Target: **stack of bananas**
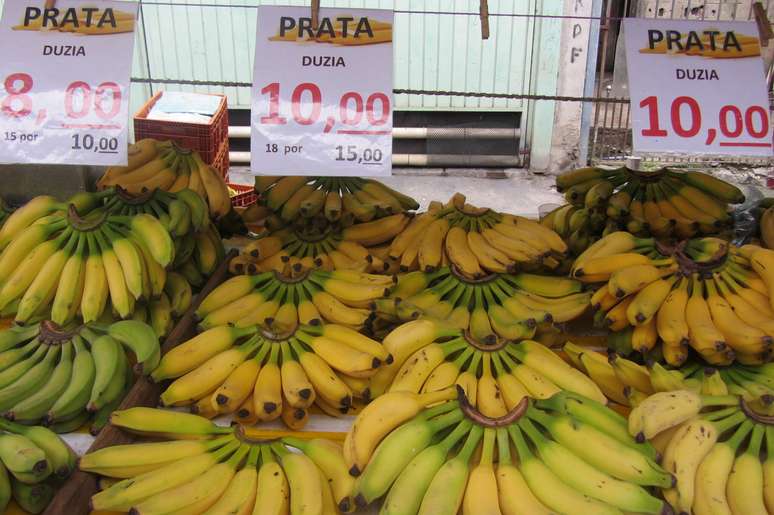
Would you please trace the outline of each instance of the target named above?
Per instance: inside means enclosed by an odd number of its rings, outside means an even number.
[[[282,432],[257,432],[241,427],[220,427],[199,416],[148,408],[131,408],[111,415],[111,424],[158,441],[107,447],[85,455],[79,461],[80,469],[118,480],[91,498],[92,509],[137,514],[164,513],[271,514],[305,515],[314,513],[337,514],[350,508],[353,479],[348,475],[339,444],[320,438],[304,439],[289,437],[281,438]]]
[[[357,222],[365,222],[404,212],[418,209],[419,205],[415,200],[375,180],[352,177],[295,177],[255,176],[255,191],[260,197],[260,202],[275,213],[277,218],[274,223],[315,224],[338,223],[347,226]]]
[[[374,301],[387,295],[394,282],[394,277],[368,274],[347,270],[322,271],[312,270],[292,278],[277,272],[266,272],[256,275],[240,275],[230,278],[211,292],[201,303],[196,312],[201,328],[208,329],[227,324],[240,328],[258,325],[276,332],[292,332],[298,324],[307,325],[319,325],[324,321],[359,329],[373,317]]]
[[[462,394],[457,401],[446,402],[426,408],[449,395],[444,391],[435,394],[389,393],[375,400],[358,415],[344,442],[344,458],[351,474],[358,477],[353,490],[355,502],[361,508],[384,496],[381,514],[456,515],[582,513],[610,514],[633,513],[668,514],[666,503],[647,492],[649,486],[670,487],[673,477],[654,461],[655,451],[649,443],[639,444],[627,433],[626,420],[601,404],[583,397],[559,394],[545,401],[529,402],[525,400],[501,418],[491,418],[470,406]]]
[[[114,186],[119,186],[133,194],[160,189],[174,193],[184,189],[191,189],[207,201],[212,218],[217,219],[225,216],[232,210],[231,201],[225,180],[217,170],[203,162],[198,153],[180,147],[170,141],[158,141],[151,139],[144,139],[128,146],[128,165],[109,167],[97,183],[98,188],[102,189]]]
[[[129,318],[134,311],[136,300],[158,298],[164,291],[165,268],[174,261],[175,247],[168,231],[155,217],[145,214],[131,216],[111,214],[103,209],[92,209],[82,217],[71,203],[68,211],[60,210],[61,205],[49,197],[37,197],[15,211],[8,219],[0,232],[0,309],[3,315],[14,314],[17,321],[23,323],[48,317],[59,324],[66,324],[79,315],[85,323],[98,320],[109,305],[118,318]]]
[[[389,259],[395,261],[402,272],[418,270],[431,272],[441,267],[454,265],[461,274],[472,279],[479,278],[491,272],[498,273],[512,272],[519,268],[530,269],[540,267],[557,268],[568,247],[557,234],[537,222],[521,217],[497,212],[488,208],[478,208],[466,203],[465,196],[457,192],[446,204],[432,203],[427,211],[415,217],[411,222],[392,242],[386,252]]]
[[[409,322],[398,327],[384,338],[383,347],[393,359],[371,377],[370,392],[375,397],[385,392],[405,391],[416,393],[434,393],[458,384],[465,392],[471,403],[487,416],[498,417],[515,407],[524,397],[547,398],[562,390],[575,392],[605,403],[607,398],[591,379],[570,366],[556,354],[539,343],[529,340],[516,343],[503,341],[495,345],[483,345],[468,338],[456,328],[427,319]]]
[[[751,408],[763,414],[774,415],[774,363],[758,366],[748,366],[734,363],[726,367],[707,367],[696,361],[688,362],[678,369],[670,369],[652,360],[645,366],[614,353],[607,356],[593,350],[567,342],[562,349],[578,369],[586,373],[599,387],[609,399],[626,406],[635,406],[652,393],[679,390],[688,390],[706,395],[726,395],[730,393],[741,396]]]
[[[21,425],[0,418],[0,512],[5,513],[12,499],[26,513],[37,514],[42,512],[53,498],[57,488],[71,473],[75,469],[77,456],[59,436],[46,427]]]
[[[484,345],[491,345],[500,340],[516,340],[533,338],[540,323],[565,322],[580,316],[587,308],[592,294],[581,292],[582,283],[570,279],[524,273],[516,274],[491,274],[476,280],[467,278],[453,267],[439,269],[430,273],[416,271],[401,275],[390,297],[376,302],[378,315],[392,322],[398,322],[412,320],[422,316],[445,321],[456,328],[466,331],[470,337]]]
[[[12,214],[13,210],[6,204],[4,200],[0,196],[0,229],[2,227],[8,217]]]
[[[653,439],[662,450],[664,468],[674,474],[677,483],[669,488],[662,488],[662,495],[677,513],[724,513],[733,515],[774,514],[774,418],[761,416],[749,409],[745,403],[735,396],[701,396],[686,390],[654,393],[631,411],[628,430],[639,439]]]
[[[0,411],[7,419],[29,424],[44,422],[57,432],[68,432],[80,427],[95,413],[93,430],[98,431],[105,423],[109,414],[120,402],[127,390],[134,382],[133,370],[148,375],[158,364],[161,358],[159,342],[152,328],[140,322],[125,320],[106,326],[87,324],[70,330],[64,329],[49,320],[30,326],[15,326],[0,332]],[[135,365],[130,364],[130,355]]]
[[[216,227],[210,220],[208,209],[202,198],[190,189],[185,189],[172,193],[157,189],[135,195],[117,186],[102,192],[104,207],[109,213],[124,216],[134,216],[138,214],[146,214],[157,218],[168,231],[174,242],[175,247],[174,258],[171,268],[180,272],[193,287],[201,287],[225,256],[225,250],[220,236]]]
[[[627,232],[615,232],[599,240],[580,255],[573,265],[572,275],[584,283],[606,283],[595,292],[591,300],[596,322],[619,334],[610,340],[614,349],[626,353],[632,350],[648,354],[661,340],[661,352],[668,363],[676,367],[687,360],[689,345],[707,362],[714,365],[728,365],[735,359],[745,364],[758,364],[770,361],[774,334],[774,310],[770,301],[774,285],[774,252],[754,246],[737,247],[717,238],[702,238],[683,241],[673,246],[658,243],[650,238],[640,239]]]
[[[588,229],[597,235],[623,229],[638,235],[650,235],[660,238],[674,237],[689,238],[699,233],[710,234],[718,233],[732,221],[727,205],[744,202],[744,195],[738,188],[708,174],[695,171],[679,172],[665,168],[650,172],[639,172],[622,167],[617,169],[585,168],[577,169],[558,176],[556,181],[557,187],[571,205],[592,210],[588,215]],[[544,220],[545,225],[568,231],[574,210],[570,206],[565,206],[555,211]],[[604,208],[607,221],[603,223],[593,215],[598,214],[598,208]],[[573,225],[576,231],[584,227],[580,219],[585,216],[579,214]]]
[[[207,330],[167,352],[150,376],[156,381],[176,379],[167,386],[160,399],[164,406],[190,406],[193,412],[211,418],[219,414],[236,413],[237,420],[245,424],[280,419],[291,429],[300,429],[307,423],[310,407],[315,404],[324,412],[340,416],[353,408],[353,398],[368,402],[370,397],[369,380],[383,364],[389,364],[393,359],[381,344],[344,325],[320,324],[319,318],[317,325],[294,326],[288,330],[273,321],[269,324],[275,332],[260,330],[258,326],[221,325]]]
[[[362,272],[389,273],[389,265],[365,248],[368,244],[377,244],[391,239],[403,230],[410,218],[403,214],[396,214],[375,221],[357,224],[343,229],[339,226],[325,225],[318,227],[288,227],[277,230],[246,244],[238,257],[233,259],[230,264],[232,273],[258,273],[272,270],[292,276],[318,268],[328,271],[335,270],[352,270]]]

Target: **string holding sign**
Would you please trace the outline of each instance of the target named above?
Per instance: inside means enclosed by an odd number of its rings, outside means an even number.
[[[482,39],[487,40],[490,35],[489,23],[488,0],[480,0],[479,13],[481,24],[481,29]]]

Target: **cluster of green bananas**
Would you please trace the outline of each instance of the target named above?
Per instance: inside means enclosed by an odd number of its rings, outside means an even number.
[[[217,219],[225,216],[232,210],[231,201],[225,180],[217,170],[203,162],[198,153],[185,149],[170,141],[159,141],[152,139],[144,139],[128,146],[128,165],[109,167],[97,183],[98,188],[103,189],[118,185],[130,193],[135,195],[159,189],[175,193],[185,189],[194,191],[207,202],[212,218]]]
[[[357,222],[365,222],[404,212],[418,209],[419,205],[415,200],[375,180],[352,177],[303,177],[255,176],[255,191],[260,197],[260,202],[274,212],[277,220],[269,223],[315,223],[319,224],[338,223],[347,226]]]
[[[146,214],[157,218],[168,231],[173,240],[175,248],[174,257],[171,268],[180,272],[193,287],[201,287],[225,256],[225,250],[218,230],[210,220],[208,209],[202,198],[189,188],[172,193],[159,189],[149,190],[136,195],[117,186],[107,189],[99,195],[104,200],[104,209],[113,214],[124,216],[135,216],[139,214]]]
[[[55,494],[57,489],[76,467],[77,454],[56,434],[46,427],[23,425],[0,419],[0,512],[7,513],[6,509],[11,509],[11,500],[15,501],[16,505],[27,513],[38,514],[44,510]]]
[[[430,204],[428,211],[415,217],[405,229],[393,239],[386,252],[389,259],[396,262],[400,271],[405,272],[417,270],[431,272],[439,268],[454,265],[461,275],[474,279],[492,273],[512,272],[517,269],[556,268],[567,250],[567,246],[558,235],[537,222],[521,217],[497,212],[488,208],[478,208],[466,203],[464,195],[457,193],[445,204],[434,202]]]
[[[630,413],[628,430],[640,440],[645,438],[658,440],[663,449],[662,466],[675,474],[676,483],[671,487],[662,489],[663,496],[677,513],[725,513],[733,515],[765,514],[774,512],[774,418],[758,415],[736,396],[702,396],[686,390],[655,393],[644,400]]]
[[[282,432],[255,432],[243,427],[220,427],[200,416],[149,408],[133,408],[112,414],[111,424],[158,441],[107,447],[85,455],[78,464],[82,470],[118,480],[90,498],[93,510],[109,510],[140,515],[153,513],[274,514],[303,515],[316,513],[335,514],[350,510],[353,479],[347,473],[340,444],[320,438],[311,438],[306,434],[282,438]]]
[[[7,419],[29,424],[44,422],[57,432],[69,432],[82,426],[92,415],[96,413],[92,429],[95,433],[104,425],[110,412],[116,407],[134,381],[133,369],[142,374],[149,374],[158,364],[161,358],[159,342],[152,328],[140,322],[126,320],[107,325],[88,324],[68,330],[50,321],[28,326],[13,326],[0,333],[0,411]],[[128,353],[132,355],[135,363],[132,367]]]
[[[577,258],[572,268],[572,275],[584,283],[604,283],[591,298],[592,307],[596,309],[595,322],[618,334],[610,342],[614,349],[626,353],[632,350],[647,354],[661,341],[660,351],[669,365],[678,366],[687,360],[689,347],[694,349],[707,363],[726,366],[736,359],[745,364],[761,364],[771,359],[774,333],[774,313],[772,309],[769,283],[774,288],[774,252],[753,246],[737,247],[717,238],[708,237],[683,241],[673,246],[659,243],[651,238],[637,238],[627,232],[615,232],[599,240]]]
[[[751,408],[763,414],[774,415],[774,363],[758,366],[748,366],[734,363],[726,367],[709,367],[696,361],[688,362],[678,369],[671,369],[651,360],[645,366],[613,352],[607,356],[571,342],[567,342],[562,349],[578,369],[584,372],[595,382],[608,398],[624,406],[635,406],[652,393],[662,391],[689,390],[706,395],[726,395],[730,393],[741,396]]]
[[[129,216],[111,214],[104,209],[94,208],[81,217],[73,203],[66,212],[52,197],[37,197],[15,211],[8,219],[0,232],[0,309],[4,315],[14,314],[17,321],[23,323],[49,318],[61,325],[68,323],[79,315],[86,323],[99,319],[109,304],[118,317],[126,318],[132,315],[136,300],[157,298],[163,293],[167,266],[174,262],[175,246],[167,230],[155,217],[144,214]]]
[[[756,207],[752,210],[752,214],[757,222],[757,233],[763,246],[770,249],[774,249],[774,197],[768,197],[761,200]]]
[[[351,474],[357,477],[353,494],[356,505],[363,507],[385,496],[380,513],[384,515],[400,514],[451,515],[583,513],[613,514],[630,513],[668,513],[665,503],[648,492],[648,486],[670,487],[673,476],[656,464],[654,448],[648,443],[638,443],[628,434],[626,419],[599,403],[580,396],[561,393],[543,401],[523,401],[501,418],[489,417],[470,405],[461,391],[458,399],[433,405],[456,394],[454,389],[429,394],[395,392],[386,394],[365,407],[355,420],[343,444],[344,458]]]
[[[476,280],[469,279],[453,268],[444,267],[430,273],[420,271],[410,272],[399,276],[396,287],[388,298],[376,301],[378,316],[394,323],[411,320],[423,316],[445,321],[452,326],[468,332],[469,336],[484,345],[492,345],[501,339],[510,341],[533,338],[540,323],[566,322],[577,317],[587,310],[591,294],[581,291],[582,283],[571,279],[523,273],[517,274],[491,274]]]
[[[558,176],[556,180],[557,188],[571,204],[580,206],[589,205],[604,207],[609,222],[604,225],[603,231],[611,232],[620,228],[639,235],[651,235],[661,239],[670,237],[689,238],[699,234],[716,234],[733,221],[727,207],[729,203],[736,204],[744,202],[745,198],[742,192],[734,186],[703,172],[692,171],[680,172],[664,168],[650,172],[639,172],[622,167],[617,169],[585,168],[577,169]],[[549,219],[546,223],[554,225]]]
[[[13,210],[11,207],[6,204],[4,200],[0,196],[0,228],[2,227],[8,217],[12,214]]]
[[[458,329],[427,319],[408,322],[394,329],[383,340],[384,349],[393,359],[377,371],[370,380],[370,392],[374,398],[386,392],[405,391],[415,393],[433,393],[458,385],[463,389],[471,403],[487,416],[499,417],[515,407],[524,397],[547,398],[562,390],[578,393],[604,403],[606,399],[602,392],[591,379],[573,368],[552,351],[535,341],[525,340],[518,343],[503,341],[496,345],[483,345],[469,338]]]
[[[394,282],[394,277],[362,273],[349,270],[336,270],[329,272],[321,270],[307,271],[298,276],[290,277],[274,271],[253,275],[238,275],[227,280],[212,291],[197,308],[196,315],[200,320],[199,326],[205,329],[227,324],[240,328],[258,325],[276,332],[291,332],[299,325],[318,325],[324,321],[359,329],[373,317],[374,301],[387,295]]]
[[[541,224],[560,235],[567,244],[570,253],[577,256],[585,250],[594,240],[611,232],[618,230],[618,224],[613,221],[607,219],[605,207],[600,205],[592,206],[588,205],[578,206],[571,204],[565,204],[551,211],[541,218]]]
[[[239,256],[233,259],[230,264],[232,273],[239,274],[246,273],[253,274],[272,270],[291,276],[302,274],[306,271],[320,268],[325,271],[340,270],[351,270],[363,272],[386,273],[389,267],[383,260],[371,254],[363,245],[375,241],[379,243],[391,239],[402,230],[410,219],[405,214],[397,214],[374,221],[357,224],[343,229],[337,226],[326,225],[319,227],[288,227],[279,229],[247,243]]]
[[[320,323],[319,318],[317,325],[294,326],[289,330],[270,323],[276,332],[260,330],[258,326],[236,327],[232,325],[220,325],[207,330],[167,352],[150,376],[156,381],[175,379],[161,395],[161,403],[166,406],[190,406],[193,412],[211,418],[223,413],[234,413],[242,424],[281,419],[289,428],[300,429],[308,422],[309,408],[316,403],[325,413],[346,413],[353,407],[353,399],[368,400],[370,396],[369,379],[383,365],[393,360],[381,344],[346,326]]]

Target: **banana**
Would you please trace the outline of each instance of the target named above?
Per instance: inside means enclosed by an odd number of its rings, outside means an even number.
[[[72,357],[73,351],[73,345],[70,341],[62,344],[62,349],[59,356],[59,361],[45,384],[8,410],[6,417],[11,420],[30,422],[36,422],[44,416],[70,383],[73,365]]]
[[[93,235],[87,233],[87,237],[89,253],[85,263],[85,271],[83,291],[81,298],[80,310],[84,321],[86,323],[98,320],[104,310],[109,294],[109,288],[106,274],[101,255]]]
[[[39,447],[31,440],[25,436],[11,433],[0,434],[0,458],[10,474],[18,481],[29,484],[38,483],[46,479],[52,472],[52,467],[50,462],[47,458],[44,450]]]
[[[144,407],[137,407],[113,412],[110,418],[111,424],[129,431],[152,436],[163,436],[176,439],[185,438],[196,438],[201,436],[231,433],[231,429],[218,426],[211,422],[201,417],[185,413]]]
[[[254,410],[259,419],[263,421],[269,421],[274,420],[280,417],[282,410],[283,403],[281,381],[281,372],[278,364],[279,354],[279,345],[272,345],[267,361],[263,365],[256,379],[253,392]]]
[[[278,462],[269,448],[264,446],[261,450],[262,462],[258,472],[256,500],[252,515],[281,515],[290,513],[290,490],[287,478],[282,466]]]
[[[449,229],[449,221],[445,218],[438,218],[429,225],[424,233],[418,249],[418,261],[420,270],[427,272],[432,272],[440,266],[441,262],[441,256],[444,251],[443,242]]]
[[[315,479],[319,473],[315,464],[309,457],[303,454],[289,452],[281,445],[275,445],[271,448],[279,454],[280,460],[288,482],[290,493],[290,513],[322,514],[322,495],[321,482]]]
[[[136,362],[135,369],[139,372],[146,375],[157,368],[160,362],[161,356],[161,352],[158,339],[155,333],[151,327],[144,323],[132,320],[125,320],[111,324],[108,328],[108,334],[123,345],[134,354]]]
[[[766,430],[765,426],[756,424],[753,429],[747,449],[735,459],[727,481],[726,494],[731,512],[737,514],[763,515],[768,513],[765,505],[763,491],[764,486],[762,465],[759,457],[762,439]]]
[[[5,249],[12,240],[22,231],[33,224],[36,220],[53,212],[64,207],[52,196],[37,196],[13,212],[5,221],[0,230],[0,250]]]
[[[221,496],[205,513],[212,515],[249,515],[254,506],[257,493],[258,473],[257,467],[261,448],[260,446],[254,446],[249,448],[249,453],[243,466],[233,477]]]

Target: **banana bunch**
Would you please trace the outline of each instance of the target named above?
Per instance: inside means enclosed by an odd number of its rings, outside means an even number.
[[[583,252],[593,241],[612,232],[619,230],[619,224],[615,221],[607,218],[605,206],[598,204],[594,206],[578,206],[571,204],[565,204],[551,211],[542,218],[540,223],[547,228],[557,233],[567,244],[570,253],[576,256]]]
[[[256,431],[243,427],[220,427],[199,416],[150,408],[133,408],[115,412],[111,417],[111,424],[154,440],[103,448],[82,457],[79,464],[81,470],[115,479],[108,487],[92,496],[91,509],[138,514],[162,513],[211,514],[335,514],[350,511],[353,480],[348,474],[343,458],[340,444],[321,438],[311,438],[306,434],[296,438],[277,431]]]
[[[407,392],[388,393],[369,404],[356,418],[344,442],[343,452],[350,474],[357,477],[353,492],[355,505],[364,507],[383,497],[381,515],[401,514],[445,515],[586,513],[608,514],[637,513],[670,513],[665,503],[648,492],[649,486],[670,487],[674,478],[654,461],[655,451],[649,443],[637,443],[628,433],[625,419],[601,404],[581,396],[558,394],[544,401],[524,400],[503,416],[495,418],[487,416],[469,404],[463,392],[457,400],[437,403],[455,394],[453,389],[444,391],[419,395]]]
[[[390,266],[379,258],[373,255],[363,246],[375,241],[379,243],[391,239],[403,229],[410,219],[405,214],[397,214],[374,221],[358,224],[342,229],[337,226],[326,225],[319,227],[287,227],[274,231],[247,243],[239,256],[233,259],[230,264],[231,272],[237,274],[254,274],[273,270],[290,276],[299,275],[309,270],[320,269],[325,271],[340,270],[351,270],[360,272],[387,273]]]
[[[591,297],[592,307],[596,310],[595,323],[617,333],[608,343],[616,350],[625,354],[633,350],[646,354],[652,351],[660,340],[663,358],[671,365],[678,366],[687,360],[689,346],[705,361],[713,365],[726,366],[735,360],[748,365],[765,363],[771,359],[774,333],[774,312],[770,301],[774,279],[774,252],[754,246],[737,247],[717,238],[709,237],[682,241],[673,246],[656,242],[653,238],[638,238],[627,232],[615,232],[596,242],[574,262],[571,272],[573,277],[585,283],[605,283]]]
[[[617,169],[585,168],[573,170],[557,177],[557,188],[571,205],[587,209],[604,208],[607,222],[603,223],[597,218],[594,228],[607,233],[621,228],[638,235],[650,235],[660,238],[676,237],[689,238],[699,234],[716,234],[732,223],[727,204],[743,203],[745,198],[741,190],[732,185],[703,172],[692,171],[680,172],[664,168],[650,172],[639,172],[622,167]],[[571,208],[564,206],[547,217],[544,224],[569,231],[571,216]],[[577,218],[574,225],[576,229],[582,225]]]
[[[487,208],[478,208],[466,203],[465,196],[457,192],[446,204],[432,203],[427,212],[417,215],[400,234],[395,237],[386,252],[390,260],[396,261],[401,272],[418,270],[431,272],[439,268],[454,265],[462,276],[474,279],[493,273],[513,272],[518,269],[532,269],[541,267],[556,268],[567,249],[566,245],[558,235],[539,223],[522,217],[497,212]]]
[[[393,285],[394,277],[368,274],[347,270],[322,271],[313,269],[295,277],[289,277],[274,271],[251,275],[240,275],[230,278],[211,292],[200,304],[196,312],[201,329],[209,329],[227,324],[240,328],[258,325],[276,332],[292,332],[299,324],[317,326],[324,321],[359,329],[374,317],[374,301],[387,295]]]
[[[210,216],[215,220],[225,216],[232,210],[231,201],[225,180],[217,170],[203,162],[198,153],[180,147],[172,141],[159,141],[151,139],[144,139],[128,146],[128,166],[110,166],[96,184],[100,190],[114,186],[120,186],[131,194],[137,194],[158,189],[175,193],[185,189],[192,190],[208,202]]]
[[[163,293],[166,279],[166,267],[174,262],[175,246],[167,230],[155,217],[145,214],[133,215],[113,215],[102,209],[91,209],[82,217],[73,203],[67,211],[50,211],[51,201],[39,196],[14,212],[0,231],[0,310],[4,316],[14,314],[17,322],[25,323],[48,318],[61,325],[68,323],[78,316],[86,323],[98,320],[109,305],[117,318],[128,318],[133,314],[136,300],[157,298]]]
[[[758,415],[736,396],[700,396],[692,392],[684,391],[658,392],[646,398],[632,412],[629,419],[629,431],[639,439],[651,437],[655,446],[662,449],[662,466],[673,474],[677,482],[671,487],[662,489],[663,496],[676,512],[689,514],[720,513],[739,515],[774,513],[774,418]]]
[[[5,203],[1,196],[0,198],[0,229],[2,227],[8,217],[13,213],[13,209]]]
[[[280,326],[275,319],[269,324],[274,331],[261,330],[256,326],[219,325],[207,330],[167,352],[150,377],[155,381],[174,379],[160,396],[161,403],[166,406],[191,406],[191,410],[209,418],[226,413],[236,413],[237,419],[244,424],[281,419],[290,428],[299,429],[306,424],[311,406],[315,404],[326,413],[347,413],[353,405],[353,398],[366,401],[370,398],[369,379],[381,366],[392,362],[392,358],[381,344],[346,326],[333,324],[298,325],[297,320],[292,327]]]
[[[44,423],[57,432],[68,432],[83,426],[94,413],[93,432],[101,429],[111,411],[116,408],[134,381],[134,371],[147,375],[159,364],[161,353],[158,339],[150,326],[136,321],[126,320],[107,325],[88,324],[71,329],[65,329],[50,321],[28,326],[13,326],[0,333],[0,411],[6,419],[26,424]]]
[[[428,319],[420,319],[403,324],[392,331],[383,340],[384,349],[393,359],[376,372],[370,380],[370,392],[373,398],[387,392],[436,393],[459,384],[472,404],[485,415],[495,417],[501,416],[513,408],[526,397],[547,398],[562,390],[578,393],[603,403],[607,401],[603,393],[589,377],[571,367],[556,354],[536,341],[526,340],[516,343],[504,340],[494,345],[485,345],[471,339],[456,328]]]
[[[52,499],[59,484],[69,476],[76,466],[77,454],[56,434],[46,427],[21,425],[0,418],[0,512],[5,513],[12,499],[25,512],[34,514],[41,513]]]
[[[156,217],[168,231],[174,242],[175,250],[171,268],[180,272],[193,287],[201,287],[225,257],[225,250],[218,230],[210,220],[207,205],[200,196],[190,189],[185,189],[172,193],[157,189],[151,190],[135,195],[118,186],[102,191],[101,197],[104,203],[104,209],[110,213],[122,216],[133,216],[144,214]]]
[[[358,222],[366,222],[385,217],[418,209],[419,205],[414,199],[402,194],[375,180],[352,177],[343,177],[255,176],[255,190],[262,204],[267,207],[284,223],[339,223],[345,226]]]
[[[445,321],[458,329],[466,331],[469,337],[484,345],[491,345],[502,339],[510,341],[534,338],[540,323],[565,322],[578,317],[587,309],[591,294],[582,292],[582,284],[576,280],[524,273],[514,274],[492,274],[473,280],[466,277],[455,268],[444,267],[430,273],[419,271],[410,272],[399,276],[397,284],[389,298],[376,301],[377,315],[395,323],[405,322],[422,316]]]
[[[624,406],[635,406],[653,393],[680,390],[687,390],[706,395],[726,395],[730,393],[744,398],[752,408],[763,414],[774,414],[774,365],[749,366],[733,363],[725,367],[709,367],[697,361],[692,361],[684,364],[678,369],[668,368],[655,361],[650,361],[644,366],[613,352],[606,356],[591,349],[568,342],[563,347],[564,352],[578,369],[585,373],[595,382],[608,398]]]

